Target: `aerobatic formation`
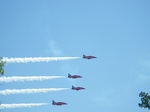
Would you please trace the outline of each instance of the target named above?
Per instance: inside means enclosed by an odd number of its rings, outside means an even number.
[[[5,58],[4,56],[3,61],[5,61],[7,63],[20,63],[37,62],[44,62],[55,61],[64,60],[77,59],[81,57],[50,57],[43,58],[45,57],[28,58]],[[22,82],[27,81],[34,81],[41,80],[39,81],[54,79],[60,78],[64,78],[66,76],[23,76],[25,77],[19,76],[14,76],[10,77],[2,77],[0,78],[0,82],[14,82],[18,81]],[[17,94],[22,93],[20,94],[36,93],[40,93],[40,92],[44,93],[52,91],[56,91],[65,90],[69,88],[42,88],[40,89],[19,89],[21,90],[13,89],[8,89],[0,91],[0,94],[5,95],[13,94]],[[44,105],[48,105],[48,103],[33,103],[29,104],[0,104],[0,109],[7,108],[16,108],[21,107],[19,108],[25,107],[40,106]],[[65,102],[60,102],[62,101],[57,102],[53,100],[52,101],[52,105],[58,106],[67,105],[69,105]],[[83,78],[83,77],[79,75],[73,74],[68,73],[68,78],[73,79]],[[81,90],[85,90],[85,88],[83,87],[72,86],[71,89],[74,90],[78,91]],[[85,59],[89,60],[97,57],[89,55],[90,56],[87,56],[83,54],[83,59]]]

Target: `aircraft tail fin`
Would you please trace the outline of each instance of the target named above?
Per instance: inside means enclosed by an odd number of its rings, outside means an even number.
[[[68,72],[68,77],[71,76]]]
[[[74,89],[74,86],[72,86],[72,89]]]
[[[83,53],[83,58],[85,58],[86,57]]]
[[[55,105],[55,101],[53,99],[52,101],[52,105]]]

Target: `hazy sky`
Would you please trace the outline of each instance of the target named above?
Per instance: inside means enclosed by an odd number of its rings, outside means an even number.
[[[144,91],[150,93],[149,84],[150,86],[150,0],[127,0],[123,1],[117,0],[77,0],[73,1],[67,0],[0,0],[0,37],[1,47],[0,52],[2,57],[10,57],[14,58],[21,57],[52,57],[73,56],[81,57],[80,59],[61,61],[55,61],[47,63],[30,63],[22,64],[24,63],[7,64],[5,67],[5,76],[66,76],[65,78],[47,80],[43,81],[17,82],[5,83],[1,83],[0,88],[1,90],[10,89],[14,89],[63,88],[70,88],[67,90],[50,92],[46,93],[28,94],[0,95],[0,99],[1,103],[50,103],[49,105],[36,107],[26,108],[2,109],[1,112],[76,112],[124,112],[149,112],[149,109],[139,108],[137,103],[140,103],[139,92]],[[52,100],[68,102],[68,105],[59,107],[51,105]],[[98,59],[86,60],[82,59],[82,54],[98,56]],[[67,76],[68,73],[84,76],[82,79],[68,79]],[[71,90],[71,85],[85,87],[87,90],[77,91]]]

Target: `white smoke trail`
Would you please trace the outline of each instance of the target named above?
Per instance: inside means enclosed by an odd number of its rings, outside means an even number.
[[[48,92],[57,91],[66,90],[70,88],[42,88],[40,89],[8,89],[0,91],[0,94],[3,95],[17,94],[24,94],[37,93],[44,93]]]
[[[11,108],[16,108],[29,107],[39,106],[48,105],[48,103],[22,103],[18,104],[2,104],[0,105],[0,109]]]
[[[0,83],[3,82],[14,82],[21,81],[19,82],[28,81],[39,81],[52,79],[61,78],[67,77],[65,76],[13,76],[11,77],[0,77]]]
[[[58,61],[63,60],[61,61],[66,60],[77,59],[81,57],[30,57],[26,58],[28,57],[22,58],[11,58],[3,57],[3,59],[2,60],[7,63],[21,63],[36,62],[47,62],[54,61]]]

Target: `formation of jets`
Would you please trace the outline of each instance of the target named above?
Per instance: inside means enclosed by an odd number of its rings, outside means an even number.
[[[63,102],[55,102],[53,99],[52,101],[52,105],[60,106],[65,105],[67,105],[67,103]],[[72,75],[68,73],[68,78],[77,79],[78,78],[82,78],[82,76],[78,75]],[[90,60],[88,59],[98,58],[94,56],[89,55],[91,56],[87,56],[83,54],[83,58],[86,59]],[[78,87],[72,86],[71,90],[72,89],[73,90],[77,90],[75,91],[86,89],[82,87]]]

